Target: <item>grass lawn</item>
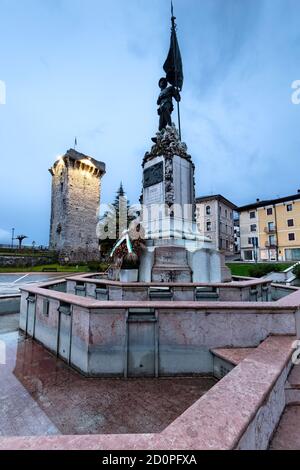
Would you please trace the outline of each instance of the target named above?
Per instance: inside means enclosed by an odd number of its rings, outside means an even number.
[[[251,268],[257,267],[258,266],[262,266],[267,267],[271,264],[273,265],[273,263],[259,263],[258,264],[252,263],[229,263],[226,265],[230,268],[232,275],[236,276],[240,276],[251,277],[250,272]],[[276,263],[276,266],[280,269],[278,270],[283,271],[289,267],[293,265],[293,263]]]
[[[18,268],[14,267],[10,267],[4,268],[5,267],[0,267],[0,273],[17,273],[22,272],[20,273],[27,272],[43,272],[44,269],[57,269],[57,272],[67,272],[74,273],[81,272],[79,273],[86,272],[90,272],[88,266],[84,265],[76,267],[72,266],[62,266],[58,264],[52,264],[50,265],[44,265],[32,267],[22,267]]]

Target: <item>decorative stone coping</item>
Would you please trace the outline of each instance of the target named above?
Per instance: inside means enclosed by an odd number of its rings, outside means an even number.
[[[296,291],[295,292],[300,290],[300,287],[294,286],[285,285],[285,284],[272,283],[271,286],[275,288],[290,290],[292,292]]]
[[[282,306],[287,307],[293,305],[297,305],[298,308],[300,308],[300,290],[297,290],[297,291],[279,300],[278,299],[278,304]]]
[[[216,311],[233,310],[238,311],[245,310],[254,311],[258,313],[268,313],[271,311],[275,313],[282,313],[283,310],[289,310],[293,311],[299,308],[300,304],[300,291],[276,302],[219,302],[179,301],[101,301],[86,297],[82,297],[71,294],[64,293],[46,289],[42,287],[32,286],[27,286],[19,289],[24,292],[76,305],[86,309],[120,309],[125,310],[131,308],[143,308],[166,309],[175,310],[173,309]],[[294,294],[293,301],[283,302]]]
[[[211,351],[215,356],[225,360],[226,361],[236,366],[252,353],[256,348],[215,348],[217,349],[212,349]]]
[[[145,283],[140,282],[132,283],[124,283],[117,281],[111,281],[103,279],[97,279],[88,277],[84,276],[78,276],[66,277],[66,280],[69,281],[84,282],[99,285],[105,284],[106,285],[120,287],[156,287],[159,285],[165,287],[192,288],[201,287],[231,288],[233,287],[235,288],[239,287],[242,288],[255,286],[262,285],[270,285],[272,281],[268,280],[263,280],[259,279],[243,281],[240,282],[236,281],[224,283],[182,283],[184,282],[170,283],[166,282],[162,283],[157,282]]]
[[[261,436],[267,444],[278,421],[277,417],[281,407],[272,401],[271,396],[283,376],[282,389],[284,386],[285,374],[289,366],[292,353],[292,344],[295,338],[290,336],[273,336],[268,338],[223,379],[219,382],[170,425],[160,434],[68,436],[0,438],[0,451],[9,449],[46,450],[62,449],[75,450],[232,450],[245,447],[248,436],[254,429],[257,434],[256,445],[261,447]],[[276,417],[271,423],[265,422],[268,426],[266,434],[262,436],[261,424],[257,418],[259,412],[269,406]]]

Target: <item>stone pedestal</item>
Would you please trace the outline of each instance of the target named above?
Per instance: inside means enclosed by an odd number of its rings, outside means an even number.
[[[157,247],[154,252],[154,263],[152,269],[152,282],[192,282],[192,271],[188,263],[187,250],[183,247],[174,246],[165,246]]]
[[[141,258],[139,281],[144,282],[218,282],[230,280],[221,252],[212,249],[212,241],[199,233],[195,221],[195,195],[194,172],[195,168],[191,157],[188,153],[186,144],[181,142],[176,127],[172,126],[157,134],[157,141],[150,151],[144,157],[143,166],[142,223],[145,234],[147,246]]]

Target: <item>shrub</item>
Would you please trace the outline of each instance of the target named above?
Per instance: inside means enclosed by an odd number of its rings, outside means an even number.
[[[264,276],[272,272],[279,272],[281,267],[275,264],[257,264],[249,269],[249,273],[250,277],[254,277],[259,278]]]
[[[298,264],[294,267],[293,271],[293,273],[299,280],[300,278],[300,264]]]
[[[100,272],[98,273],[104,272],[108,269],[109,265],[109,264],[101,262],[95,261],[94,262],[90,262],[88,263],[88,267],[89,271],[94,272]]]

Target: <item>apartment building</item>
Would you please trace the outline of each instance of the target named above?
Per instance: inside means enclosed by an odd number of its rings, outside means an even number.
[[[236,205],[231,202],[221,195],[213,195],[196,198],[196,219],[199,232],[212,240],[214,248],[224,251],[225,255],[229,256],[235,254],[234,222],[234,214],[237,209]]]
[[[262,201],[258,200],[254,204],[250,204],[239,208],[238,211],[240,215],[240,232],[241,254],[242,259],[246,261],[300,261],[300,189],[297,194],[276,199]]]

